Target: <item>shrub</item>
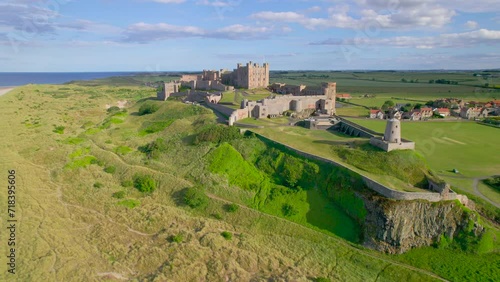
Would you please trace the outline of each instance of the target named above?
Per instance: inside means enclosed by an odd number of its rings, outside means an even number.
[[[107,109],[108,114],[109,113],[115,113],[120,111],[120,108],[116,106],[113,106]]]
[[[139,112],[138,112],[140,116],[148,114],[151,114],[155,112],[159,109],[159,106],[157,104],[153,103],[145,103],[139,108]]]
[[[224,231],[220,234],[227,240],[231,240],[232,238],[232,233],[231,233],[227,231]]]
[[[160,138],[159,138],[154,141],[144,146],[139,147],[139,150],[147,155],[148,159],[157,159],[161,154],[167,150],[167,146],[165,140]]]
[[[236,139],[243,138],[238,128],[231,126],[213,125],[206,128],[197,135],[194,144],[198,144],[202,142],[207,142],[218,143],[227,142]]]
[[[118,199],[122,199],[124,198],[126,194],[125,191],[119,191],[114,193],[113,192],[112,197]]]
[[[152,176],[148,175],[136,175],[134,178],[134,187],[138,189],[140,191],[144,193],[149,193],[153,192],[156,188],[156,183]]]
[[[331,280],[327,278],[323,277],[318,277],[313,280],[316,282],[331,282]]]
[[[178,235],[173,235],[170,237],[170,241],[173,242],[177,243],[181,243],[184,239],[182,234],[176,234]]]
[[[202,207],[206,205],[208,202],[208,198],[202,189],[203,188],[195,187],[189,187],[191,188],[187,188],[184,197],[184,202],[189,206],[192,208]]]
[[[289,204],[283,204],[282,208],[282,212],[284,216],[289,217],[293,216],[297,214],[298,214],[298,210],[296,208]]]
[[[95,182],[93,185],[94,188],[102,188],[103,186],[103,184],[99,182]]]
[[[113,174],[116,170],[116,167],[112,165],[110,166],[108,166],[104,168],[104,171],[107,173]]]
[[[215,213],[211,215],[216,219],[221,220],[222,219],[222,215],[219,213]]]
[[[132,187],[134,183],[132,182],[134,181],[129,180],[125,180],[121,182],[121,186],[126,187]]]
[[[140,201],[133,199],[126,199],[128,200],[124,200],[117,203],[117,205],[122,206],[124,206],[131,209],[136,207],[136,206],[140,205]]]
[[[63,126],[55,126],[54,130],[53,131],[54,133],[63,134],[65,129],[65,127]]]
[[[225,207],[226,211],[229,212],[235,212],[239,210],[239,206],[237,204],[231,203],[233,204],[227,204]]]

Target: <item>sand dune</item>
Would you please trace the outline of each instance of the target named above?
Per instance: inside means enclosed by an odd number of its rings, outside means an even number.
[[[0,96],[1,96],[9,92],[15,88],[16,87],[0,87]]]

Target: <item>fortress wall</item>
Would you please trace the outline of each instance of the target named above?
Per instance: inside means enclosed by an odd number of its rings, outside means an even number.
[[[219,112],[227,116],[228,117],[230,117],[235,110],[231,108],[218,104],[209,103],[205,103],[206,106]]]
[[[431,192],[407,192],[394,190],[367,177],[362,175],[360,175],[367,187],[372,190],[378,193],[387,198],[398,200],[426,200],[432,202],[436,202],[444,200],[453,200],[457,199],[463,203],[464,203],[468,200],[466,196],[455,194],[457,193],[449,193],[443,196],[439,193]],[[332,165],[346,169],[352,171],[351,169],[342,164],[329,159],[324,158],[301,151],[279,142],[270,139],[254,132],[257,137],[268,142],[271,142],[285,147],[308,159],[312,159],[332,164]],[[356,171],[355,173],[359,175]]]

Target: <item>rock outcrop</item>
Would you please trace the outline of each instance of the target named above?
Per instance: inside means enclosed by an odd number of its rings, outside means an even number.
[[[476,213],[470,212],[457,201],[445,201],[432,203],[424,200],[402,201],[393,200],[373,195],[367,197],[363,197],[365,201],[365,206],[368,212],[365,219],[364,230],[364,245],[370,248],[389,253],[402,253],[417,247],[428,246],[438,241],[442,234],[448,238],[454,237],[460,232],[473,224],[473,232],[479,235],[484,228],[477,223]]]

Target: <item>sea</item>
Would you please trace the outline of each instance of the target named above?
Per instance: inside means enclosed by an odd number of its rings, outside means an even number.
[[[141,72],[0,72],[0,87],[13,86],[20,86],[28,84],[61,84],[77,80],[90,80],[118,76],[127,76],[139,74]]]

